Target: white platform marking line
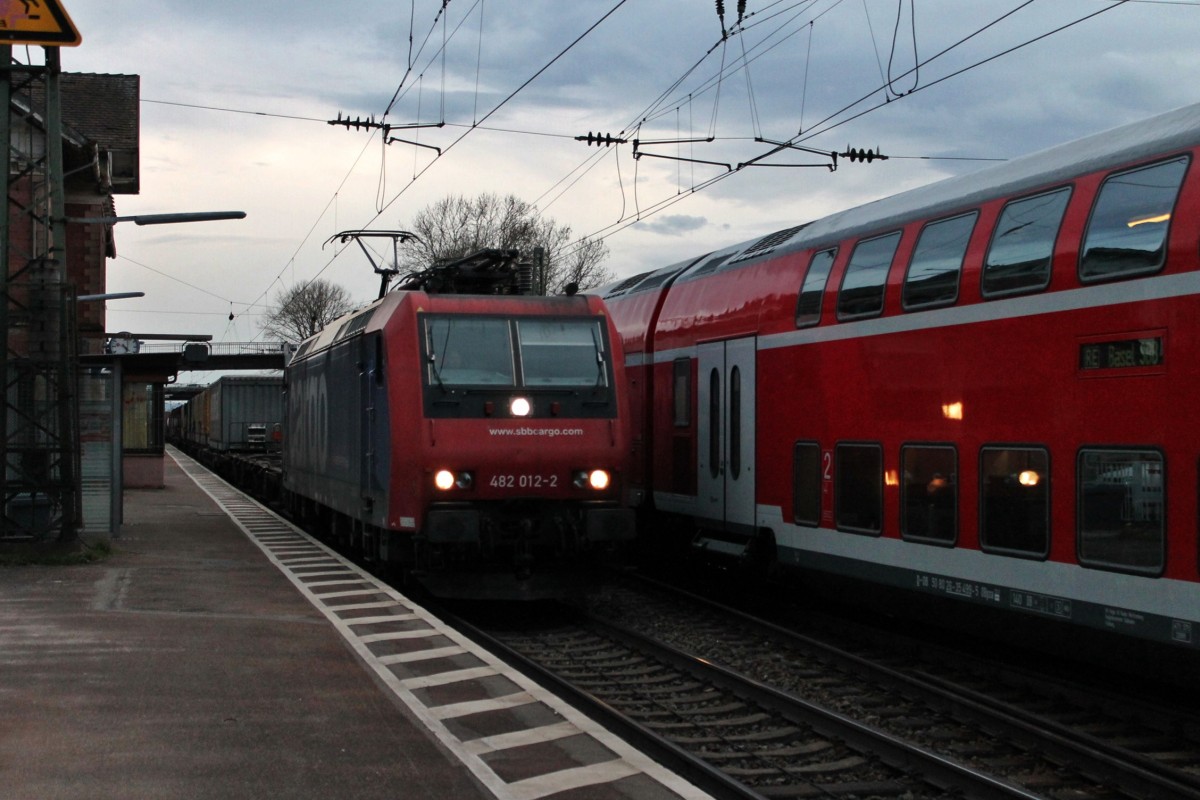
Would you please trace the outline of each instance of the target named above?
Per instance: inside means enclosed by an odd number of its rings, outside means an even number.
[[[401,615],[388,615],[354,618],[345,620],[347,625],[352,626],[383,623],[401,621],[413,621],[421,618],[417,615],[412,613]]]
[[[380,663],[387,665],[410,663],[426,660],[430,660],[464,654],[468,652],[465,648],[455,645],[444,647],[413,651],[405,653],[385,655],[377,657]]]
[[[376,587],[357,590],[349,590],[336,592],[320,593],[313,592],[312,596],[320,600],[334,599],[344,597],[349,597],[363,595],[370,595],[380,593],[380,589]],[[359,583],[369,583],[365,579]]]
[[[470,681],[474,681],[484,678],[497,676],[499,673],[492,666],[485,666],[449,671],[426,676],[403,679],[402,683],[407,689],[414,690]]]
[[[313,593],[242,524],[221,498],[205,485],[210,484],[232,494],[234,490],[222,481],[201,481],[208,473],[193,474],[174,448],[168,448],[168,453],[179,465],[260,549],[340,633],[366,666],[373,670],[381,683],[388,687],[447,749],[453,753],[498,800],[529,800],[545,795],[535,793],[539,784],[525,782],[529,788],[518,794],[511,784],[504,781],[458,737],[451,733],[442,720],[454,717],[437,715],[401,684],[401,680],[360,639],[336,613],[356,606],[327,606]],[[631,765],[635,772],[641,772],[684,800],[712,800],[711,796],[650,759],[645,755],[524,675],[507,667],[495,656],[479,648],[471,641],[390,587],[380,585],[379,593],[393,598],[395,605],[411,608],[448,639],[459,644],[485,663],[492,664],[531,698],[536,698],[582,734],[589,735]],[[358,567],[324,548],[337,563],[358,571]],[[357,607],[381,607],[368,602]],[[443,714],[452,708],[442,707]]]
[[[604,783],[610,783],[637,774],[637,770],[626,761],[617,759],[597,764],[577,767],[528,778],[511,784],[510,788],[517,800],[533,800],[566,791]]]
[[[418,639],[435,637],[441,635],[441,632],[432,628],[427,628],[418,630],[391,632],[362,635],[354,634],[351,630],[351,635],[354,635],[357,640],[365,644],[368,644],[385,641]]]
[[[487,712],[505,710],[540,702],[526,691],[520,691],[512,694],[500,697],[477,700],[426,708],[433,718],[440,721]]]
[[[359,578],[347,578],[340,580],[333,580],[306,582],[306,585],[312,588],[333,586],[346,585],[360,585],[364,583],[363,579]],[[310,575],[305,574],[297,576],[303,578],[313,577]]]
[[[507,749],[542,743],[584,734],[570,722],[561,722],[550,725],[470,740],[464,743],[470,752],[480,755]]]
[[[389,599],[353,604],[338,605],[336,611],[340,612],[382,608],[387,608],[391,607],[409,609],[409,606],[395,599]],[[347,624],[353,624],[354,619],[346,620]]]

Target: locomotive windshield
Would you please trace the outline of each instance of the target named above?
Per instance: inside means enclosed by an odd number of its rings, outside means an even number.
[[[516,322],[524,386],[590,386],[605,385],[606,377],[598,323],[590,320],[521,320]]]
[[[430,316],[425,319],[425,342],[428,385],[446,388],[471,387],[606,387],[608,382],[602,331],[598,321],[591,319],[521,318],[514,319],[459,316]]]
[[[447,386],[487,385],[500,386],[515,386],[515,369],[511,330],[508,320],[496,318],[462,317],[429,318],[426,323],[427,350],[432,383]]]

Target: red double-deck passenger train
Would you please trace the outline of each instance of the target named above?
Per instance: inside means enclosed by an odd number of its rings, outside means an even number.
[[[635,416],[636,479],[652,512],[687,521],[695,549],[835,575],[1192,648],[1200,647],[1200,414],[1194,408],[1200,389],[1200,115],[1199,104],[971,174],[900,194],[622,281],[601,289],[623,340]]]

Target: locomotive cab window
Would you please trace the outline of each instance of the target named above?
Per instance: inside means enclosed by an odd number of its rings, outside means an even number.
[[[887,275],[901,235],[899,231],[859,242],[855,247],[843,278],[838,297],[837,314],[839,319],[853,319],[877,316],[882,313]]]
[[[902,294],[902,306],[907,310],[954,304],[958,296],[960,277],[966,250],[979,213],[975,212],[948,219],[931,222],[921,231],[906,274]]]
[[[444,388],[467,387],[521,387],[532,388],[575,387],[601,388],[609,385],[604,336],[597,321],[592,319],[511,319],[445,315],[425,318],[427,384]]]
[[[882,492],[883,482],[882,449],[878,444],[860,443],[837,444],[835,468],[835,508],[837,529],[844,531],[877,535],[882,532]]]
[[[1054,191],[1013,201],[1005,206],[996,224],[983,268],[982,289],[984,296],[995,296],[1041,290],[1050,283],[1053,249],[1071,192],[1069,186]]]
[[[945,446],[903,446],[901,453],[901,536],[906,539],[952,545],[956,541],[958,528],[957,509],[957,454],[953,447]]]
[[[517,328],[523,384],[528,387],[545,386],[607,386],[607,376],[601,335],[597,323],[592,320],[518,320]]]
[[[1079,277],[1085,281],[1156,272],[1165,264],[1167,236],[1176,201],[1188,164],[1186,157],[1113,175],[1105,180],[1098,194],[1089,222],[1080,256]]]
[[[1049,551],[1049,488],[1050,480],[1048,451],[1039,448],[1017,447],[989,447],[982,450],[980,456],[980,532],[983,550],[1035,557],[1045,557]]]
[[[478,385],[515,386],[515,368],[510,325],[508,319],[446,316],[430,318],[426,320],[426,342],[428,357],[428,383],[444,387]]]
[[[1162,453],[1151,450],[1114,449],[1081,449],[1077,462],[1078,557],[1081,564],[1118,571],[1151,574],[1161,574],[1165,561],[1165,473]]]
[[[797,328],[819,324],[822,308],[822,302],[827,282],[836,254],[836,248],[818,252],[813,257],[803,282],[797,301],[795,323]]]

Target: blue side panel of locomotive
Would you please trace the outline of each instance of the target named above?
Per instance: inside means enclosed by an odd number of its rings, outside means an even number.
[[[304,358],[294,359],[287,372],[287,399],[289,442],[285,450],[284,488],[355,519],[383,528],[387,512],[387,470],[389,449],[389,416],[380,337],[373,335],[352,337]]]

